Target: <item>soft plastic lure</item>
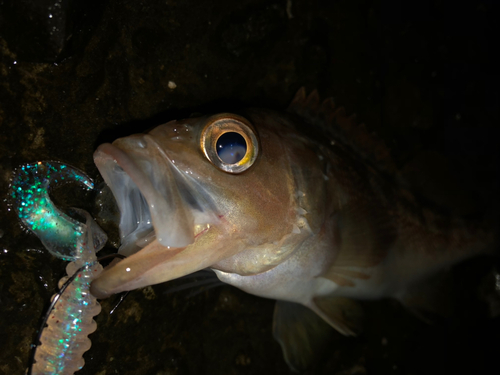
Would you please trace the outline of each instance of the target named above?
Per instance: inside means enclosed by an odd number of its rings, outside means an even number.
[[[49,198],[49,187],[66,182],[77,182],[90,191],[95,186],[90,178],[75,168],[59,162],[41,162],[24,165],[16,169],[10,187],[10,195],[13,206],[16,210],[19,218],[26,227],[38,236],[48,251],[57,257],[69,261],[74,261],[77,253],[77,240],[84,232],[84,224],[78,222],[59,210]]]
[[[41,345],[37,347],[34,356],[35,364],[28,370],[28,374],[45,375],[72,374],[84,366],[83,353],[92,346],[88,335],[96,330],[96,324],[93,317],[99,313],[101,308],[95,297],[90,294],[90,283],[102,270],[102,266],[98,263],[95,255],[104,245],[107,239],[106,235],[93,220],[88,213],[82,210],[73,209],[86,219],[84,224],[71,218],[56,208],[49,197],[48,190],[51,185],[67,181],[79,182],[88,189],[93,189],[93,183],[84,173],[70,166],[56,162],[38,162],[17,168],[11,184],[11,199],[20,219],[26,227],[38,236],[49,252],[63,260],[71,260],[66,269],[68,275],[60,280],[59,285],[61,292],[53,296],[53,302],[47,315],[46,326],[41,333],[40,338]]]

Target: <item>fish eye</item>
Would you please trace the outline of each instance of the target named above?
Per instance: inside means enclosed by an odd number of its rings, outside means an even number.
[[[247,146],[245,139],[239,133],[235,132],[228,132],[221,135],[218,139],[216,143],[216,151],[218,156],[224,163],[229,164],[234,164],[240,161],[244,156],[246,154]]]
[[[258,140],[252,125],[245,119],[239,116],[230,114],[222,114],[208,119],[207,124],[202,132],[200,141],[202,150],[208,160],[218,168],[226,172],[236,174],[240,173],[250,168],[256,159],[259,149]]]

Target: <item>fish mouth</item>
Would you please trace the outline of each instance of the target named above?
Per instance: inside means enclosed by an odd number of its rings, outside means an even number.
[[[193,243],[200,236],[208,231],[210,226],[218,222],[218,215],[216,207],[207,190],[194,178],[180,171],[168,155],[150,135],[144,134],[119,139],[112,144],[104,144],[98,147],[94,155],[94,161],[105,181],[113,193],[120,212],[120,221],[119,226],[121,241],[119,253],[128,256],[155,242],[166,248],[183,248]]]
[[[94,155],[95,164],[115,197],[120,213],[120,222],[119,226],[121,239],[120,253],[128,257],[124,260],[113,262],[91,283],[91,293],[98,298],[106,298],[113,294],[163,282],[177,278],[210,266],[221,257],[225,255],[223,251],[207,252],[207,247],[212,245],[205,240],[200,242],[200,238],[211,238],[212,230],[220,228],[220,216],[208,190],[195,175],[179,170],[175,163],[151,135],[144,134],[118,139],[112,144],[104,144],[98,147]]]

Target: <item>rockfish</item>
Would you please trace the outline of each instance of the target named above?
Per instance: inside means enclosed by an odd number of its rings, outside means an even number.
[[[444,216],[420,206],[412,194],[390,177],[396,169],[384,144],[370,135],[330,99],[320,103],[316,90],[307,97],[301,88],[285,114],[252,108],[237,114],[226,113],[171,122],[157,127],[145,134],[136,134],[99,146],[94,156],[96,165],[116,199],[120,212],[121,253],[128,257],[105,270],[92,284],[92,293],[99,298],[175,279],[205,268],[212,268],[220,280],[255,295],[278,300],[275,311],[273,331],[283,349],[286,361],[293,369],[300,370],[308,366],[329,332],[324,321],[344,335],[355,335],[361,331],[362,309],[357,301],[393,297],[410,306],[411,298],[407,298],[414,285],[429,278],[448,266],[491,249],[494,236],[480,224],[474,224],[453,216]],[[303,134],[304,122],[308,123],[307,135]]]

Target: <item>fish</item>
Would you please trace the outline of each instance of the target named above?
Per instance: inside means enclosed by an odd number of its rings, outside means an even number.
[[[420,303],[422,295],[431,295],[439,272],[467,258],[492,252],[498,237],[483,220],[473,221],[424,206],[398,178],[398,168],[385,144],[330,99],[321,101],[316,90],[309,94],[300,88],[285,113],[262,109],[252,109],[171,121],[142,134],[131,135],[99,146],[94,155],[95,164],[114,196],[120,212],[120,253],[128,257],[109,266],[92,282],[91,291],[98,298],[172,280],[206,268],[212,269],[221,281],[258,296],[277,300],[273,322],[273,334],[281,346],[286,362],[293,371],[309,368],[334,330],[346,336],[355,336],[362,332],[364,314],[360,301],[394,297],[425,320]]]

